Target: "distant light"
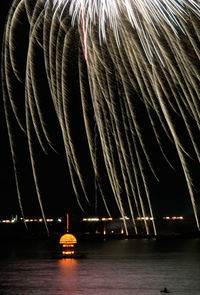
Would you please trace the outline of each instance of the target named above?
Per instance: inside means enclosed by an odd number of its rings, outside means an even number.
[[[128,220],[129,220],[129,217],[126,216],[118,218],[121,220],[125,220],[123,219]]]
[[[165,217],[163,217],[163,219],[168,220],[182,220],[185,218],[182,216],[177,216],[179,217],[175,216],[171,217],[167,216]]]
[[[48,222],[53,222],[53,219],[49,218],[45,220]]]
[[[4,220],[1,222],[6,223],[10,223],[12,221],[8,220]]]
[[[105,221],[110,221],[114,219],[110,217],[109,218],[105,218],[105,217],[100,220]]]
[[[88,221],[99,221],[99,218],[88,218]]]
[[[137,217],[137,220],[153,220],[155,218],[151,217]]]
[[[97,217],[93,218],[83,218],[83,222],[84,221],[94,222],[99,221],[99,218],[95,218]]]
[[[62,219],[60,218],[57,219],[58,222],[62,222]]]

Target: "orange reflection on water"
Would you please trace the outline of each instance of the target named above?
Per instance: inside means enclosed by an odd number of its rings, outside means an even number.
[[[76,290],[77,284],[77,260],[73,258],[63,258],[58,260],[59,267],[61,279],[59,288],[62,290],[63,294],[69,294]]]
[[[76,271],[76,267],[77,263],[76,259],[72,258],[63,258],[58,260],[59,264],[59,267],[62,273],[64,274],[64,273],[68,276]]]

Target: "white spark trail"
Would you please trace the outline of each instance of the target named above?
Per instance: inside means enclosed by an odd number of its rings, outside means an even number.
[[[200,105],[199,96],[200,74],[200,4],[199,0],[45,0],[14,0],[9,13],[5,31],[2,56],[2,74],[4,103],[20,208],[24,217],[20,178],[18,177],[17,144],[14,140],[15,130],[21,131],[26,138],[26,143],[29,150],[32,170],[39,203],[44,220],[43,198],[39,183],[39,164],[36,159],[35,144],[48,155],[49,151],[58,153],[59,148],[53,128],[58,132],[64,146],[63,155],[65,159],[77,201],[84,213],[94,207],[92,203],[94,199],[91,195],[91,185],[95,193],[98,188],[106,211],[110,217],[112,213],[111,203],[115,202],[116,209],[123,219],[126,235],[128,228],[125,217],[127,213],[131,216],[135,233],[139,232],[136,216],[143,217],[146,234],[157,234],[153,205],[155,196],[151,194],[151,183],[158,182],[161,168],[156,162],[158,152],[158,159],[163,158],[172,169],[177,170],[176,163],[178,159],[187,187],[197,227],[200,230],[196,188],[193,179],[195,173],[189,163],[200,164]],[[172,160],[171,153],[165,146],[166,142],[176,150],[175,160]],[[145,218],[150,214],[152,224]],[[95,183],[89,181],[95,177]],[[85,166],[85,158],[89,164]]]

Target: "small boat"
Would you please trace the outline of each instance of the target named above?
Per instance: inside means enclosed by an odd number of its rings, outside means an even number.
[[[160,292],[165,293],[172,293],[166,288],[165,288],[160,291]]]

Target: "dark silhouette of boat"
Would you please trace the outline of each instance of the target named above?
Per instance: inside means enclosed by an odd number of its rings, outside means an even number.
[[[160,292],[165,293],[172,293],[166,288],[165,288],[160,291]]]

